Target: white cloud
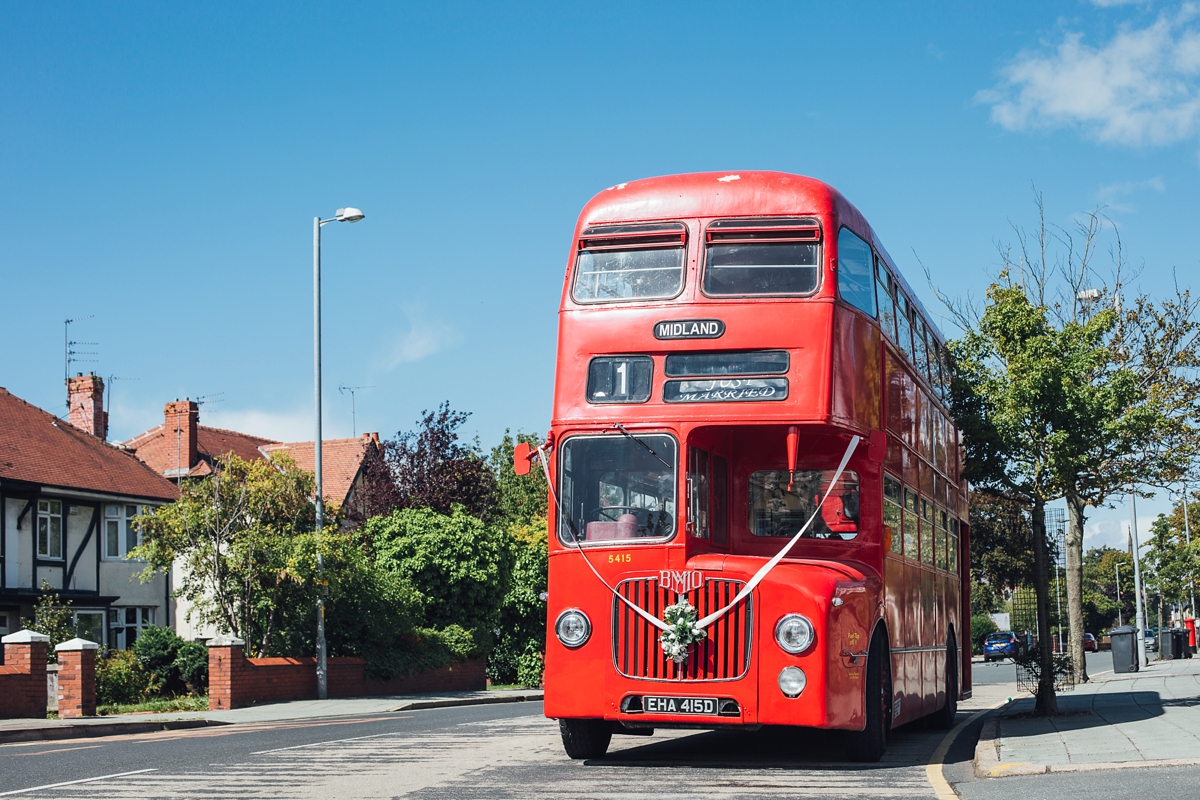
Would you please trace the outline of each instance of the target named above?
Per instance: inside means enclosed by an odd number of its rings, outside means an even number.
[[[1102,186],[1095,192],[1095,199],[1101,205],[1112,211],[1124,213],[1132,213],[1137,208],[1124,200],[1127,196],[1149,190],[1159,193],[1165,192],[1165,184],[1162,178],[1157,176],[1146,180],[1140,181],[1120,182]]]
[[[403,363],[421,360],[457,343],[461,337],[458,331],[448,324],[428,316],[424,308],[417,306],[406,306],[402,310],[409,323],[409,329],[405,332],[397,334],[391,346],[381,359],[383,368],[390,370]]]
[[[201,408],[200,425],[221,428],[284,442],[309,441],[314,440],[314,414],[311,408],[290,410],[227,409],[211,405]],[[330,438],[334,431],[329,431],[327,419],[322,439]],[[323,404],[327,418],[329,400]]]
[[[1107,42],[1095,48],[1084,43],[1082,33],[1066,32],[1058,45],[1022,52],[1001,71],[1002,81],[994,89],[977,92],[976,100],[992,106],[991,120],[1012,131],[1077,127],[1101,142],[1125,145],[1161,145],[1191,138],[1200,130],[1200,28],[1194,24],[1199,10],[1194,3],[1186,3],[1173,14],[1163,13],[1152,25],[1140,29],[1126,25]]]

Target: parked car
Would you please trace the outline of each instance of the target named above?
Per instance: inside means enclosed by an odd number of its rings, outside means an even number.
[[[1015,657],[1017,652],[1018,639],[1012,631],[991,633],[984,642],[984,662]]]
[[[1083,639],[1083,648],[1085,652],[1098,652],[1099,648],[1099,644],[1097,639],[1092,633],[1085,633]]]
[[[1145,630],[1145,647],[1148,652],[1158,652],[1159,648],[1159,628],[1149,628]]]

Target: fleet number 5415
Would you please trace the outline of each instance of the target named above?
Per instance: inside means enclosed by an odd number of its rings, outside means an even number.
[[[608,563],[632,563],[632,554],[626,553],[624,554],[608,554]]]

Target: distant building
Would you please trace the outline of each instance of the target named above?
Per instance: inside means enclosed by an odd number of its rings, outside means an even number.
[[[144,584],[139,577],[146,564],[126,557],[130,549],[141,543],[134,519],[146,510],[173,501],[178,496],[177,487],[122,448],[106,443],[107,417],[103,410],[103,380],[95,375],[78,375],[67,382],[69,413],[65,422],[0,388],[0,635],[19,630],[22,618],[30,617],[46,583],[73,607],[79,636],[117,648],[128,648],[146,625],[172,625],[169,578],[161,573]]]

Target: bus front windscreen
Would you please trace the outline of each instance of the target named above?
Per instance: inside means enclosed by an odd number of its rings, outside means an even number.
[[[559,456],[561,467],[559,498],[561,505],[559,536],[565,542],[576,541],[586,543],[626,540],[665,540],[674,533],[677,462],[677,444],[672,436],[661,434],[630,434],[570,438],[563,445]]]

